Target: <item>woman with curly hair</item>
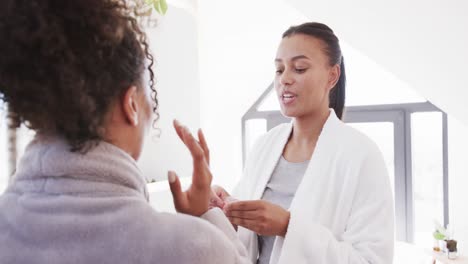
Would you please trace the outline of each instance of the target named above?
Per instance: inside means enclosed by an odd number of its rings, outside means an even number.
[[[207,210],[212,176],[208,168],[208,148],[200,130],[196,140],[185,127],[175,122],[177,134],[189,149],[194,159],[193,185],[185,192],[181,191],[179,180],[173,172],[168,175],[176,209],[187,216],[155,212],[149,204],[145,180],[136,164],[142,149],[144,137],[152,122],[158,106],[151,68],[153,58],[149,52],[145,35],[131,15],[132,11],[124,1],[106,0],[2,0],[0,4],[0,98],[7,104],[18,126],[22,123],[36,131],[36,137],[28,146],[20,162],[12,182],[0,199],[0,263],[246,263],[246,253],[229,222],[219,209]]]

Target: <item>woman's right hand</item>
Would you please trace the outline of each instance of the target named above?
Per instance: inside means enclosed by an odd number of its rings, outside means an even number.
[[[187,191],[182,191],[180,182],[175,172],[171,171],[169,172],[168,177],[170,188],[173,198],[175,208],[177,212],[183,213],[195,216],[202,216],[209,208],[209,202],[212,191],[210,187],[211,186],[212,176],[209,166],[209,150],[203,133],[199,129],[198,136],[199,140],[195,139],[194,137],[187,128],[176,121],[174,121],[174,127],[178,135],[191,153],[193,160],[193,168],[192,183]]]

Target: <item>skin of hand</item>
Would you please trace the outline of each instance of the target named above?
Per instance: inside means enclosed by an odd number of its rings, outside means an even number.
[[[280,236],[285,237],[289,223],[290,216],[290,212],[277,205],[271,203],[263,200],[251,200],[249,201],[236,201],[226,204],[224,208],[224,212],[232,224],[246,228],[260,235],[267,236]]]
[[[168,179],[176,211],[180,213],[188,214],[194,216],[202,216],[209,208],[209,202],[212,192],[211,187],[212,175],[209,166],[209,150],[204,136],[202,131],[198,130],[198,140],[191,134],[187,127],[183,126],[175,119],[173,124],[178,136],[189,150],[193,160],[193,168],[192,183],[188,190],[182,191],[179,179],[175,172],[171,171],[168,172]]]
[[[209,207],[212,208],[217,207],[223,209],[226,204],[231,201],[235,200],[223,187],[216,185],[212,186],[212,191],[210,199]]]

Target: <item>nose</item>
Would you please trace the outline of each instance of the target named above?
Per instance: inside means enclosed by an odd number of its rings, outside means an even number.
[[[294,79],[292,74],[291,71],[287,70],[284,70],[281,75],[280,78],[280,84],[283,86],[288,86],[294,83]]]

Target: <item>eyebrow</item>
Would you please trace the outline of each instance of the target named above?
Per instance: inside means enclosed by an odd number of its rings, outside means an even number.
[[[303,55],[297,55],[299,56],[295,56],[291,58],[291,61],[294,61],[300,59],[309,59],[307,56]],[[278,58],[277,59],[276,57],[275,62],[281,62],[282,60]]]

